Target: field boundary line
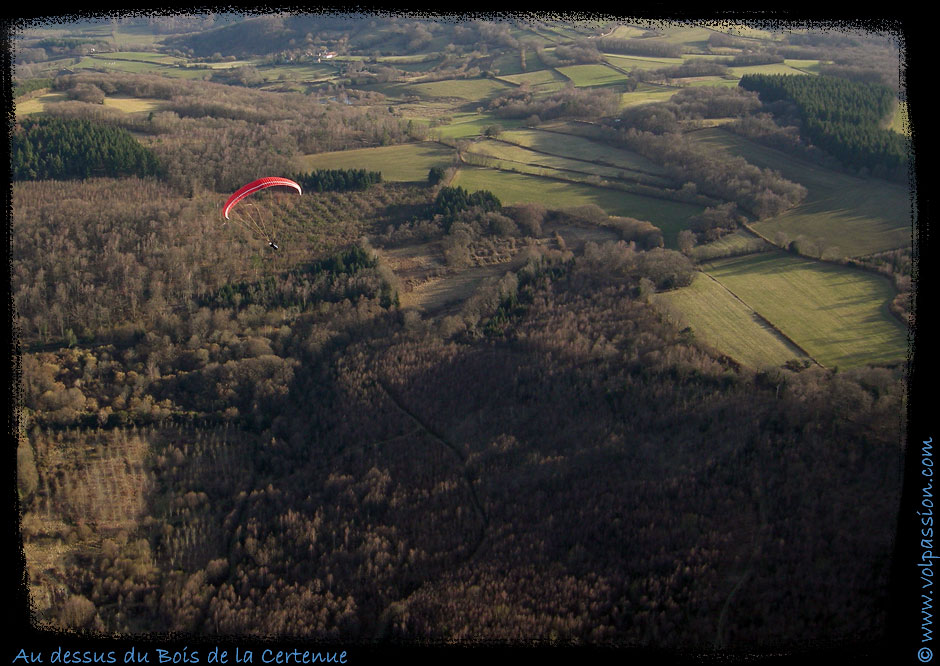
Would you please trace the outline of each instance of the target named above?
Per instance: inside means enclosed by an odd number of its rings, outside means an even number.
[[[490,137],[491,140],[533,152],[537,154],[566,159],[591,165],[601,166],[650,176],[667,180],[669,180],[668,176],[650,171],[620,165],[604,160],[599,159],[591,160],[573,156],[558,152],[553,152],[525,145],[525,144],[500,137]],[[592,141],[591,139],[584,137],[577,137],[588,141]],[[550,130],[542,130],[544,131],[551,132]]]
[[[517,164],[526,164],[502,158],[489,157],[468,151],[464,151],[459,154],[460,164],[469,167],[544,179],[564,183],[619,192],[624,192],[631,195],[686,205],[704,207],[718,204],[717,200],[701,201],[689,201],[679,196],[670,196],[667,190],[655,186],[616,179],[602,179],[598,182],[590,182],[586,179],[582,180],[545,173],[535,173],[514,168],[489,164],[474,164],[463,156],[466,155],[489,160],[509,162]],[[546,167],[536,167],[561,172],[561,169]],[[652,191],[645,191],[648,187]]]
[[[883,273],[876,267],[864,263],[857,260],[880,253],[876,252],[867,255],[861,255],[854,257],[847,257],[843,260],[837,259],[828,259],[821,257],[815,257],[797,252],[792,252],[788,249],[778,245],[753,228],[749,223],[743,223],[743,228],[759,237],[780,251],[791,254],[804,259],[819,263],[843,268],[849,270],[857,270],[885,280],[888,282],[896,297],[901,294],[893,277]],[[906,331],[909,327],[909,322],[906,322],[890,308],[893,299],[888,299],[882,305],[886,312],[889,319],[897,323]],[[902,247],[897,249],[902,250],[907,249]]]
[[[826,367],[817,360],[803,348],[783,332],[769,320],[748,304],[719,280],[703,269],[702,273],[712,280],[748,309],[759,321],[767,326],[779,337],[790,346],[798,351],[818,366],[824,368]]]
[[[626,185],[634,184],[652,188],[658,187],[635,178],[623,178],[615,176],[603,176],[584,170],[559,166],[547,166],[504,157],[498,157],[475,152],[468,149],[466,154],[482,158],[486,160],[492,160],[526,166],[536,169],[543,169],[565,173],[577,174],[589,177],[595,177],[603,181],[620,182]],[[596,163],[555,154],[536,151],[532,151],[546,156],[572,160],[582,164],[593,165],[608,168],[619,168],[608,164]],[[502,142],[508,145],[525,148],[509,142]],[[642,174],[648,172],[639,172],[634,170],[626,169],[624,170]],[[512,169],[500,169],[500,167],[486,167],[504,170],[514,170]],[[531,173],[519,170],[518,173]]]

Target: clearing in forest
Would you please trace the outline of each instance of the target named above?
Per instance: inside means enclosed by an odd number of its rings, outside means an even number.
[[[887,306],[896,293],[886,278],[867,272],[781,252],[773,251],[716,261],[702,266],[706,272],[825,367],[851,368],[869,364],[891,364],[903,361],[907,356],[906,329],[890,313]]]

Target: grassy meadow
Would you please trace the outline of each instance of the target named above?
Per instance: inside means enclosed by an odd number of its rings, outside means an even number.
[[[670,185],[670,181],[663,177],[639,169],[611,164],[610,165],[575,157],[570,157],[533,150],[503,140],[480,140],[472,144],[465,152],[499,161],[501,169],[514,169],[522,172],[559,177],[569,176],[574,180],[578,179],[576,175],[622,181],[643,183],[663,187]]]
[[[424,83],[416,83],[405,86],[407,91],[424,98],[455,98],[470,101],[476,101],[485,99],[510,89],[511,86],[496,79],[463,79],[459,80],[447,80]]]
[[[556,68],[558,72],[568,79],[577,87],[583,87],[602,86],[620,83],[624,83],[628,78],[628,76],[604,64],[586,64],[584,65],[574,65]]]
[[[562,89],[567,84],[568,80],[554,69],[541,69],[539,70],[522,73],[505,75],[501,75],[498,79],[517,86],[526,84],[532,88],[541,91],[550,92]]]
[[[103,105],[108,108],[128,113],[147,113],[161,110],[164,106],[164,101],[153,98],[141,98],[122,95],[109,95],[104,98]],[[31,115],[43,113],[51,106],[64,101],[68,101],[65,94],[57,92],[46,92],[21,102],[17,101],[15,105],[15,113],[17,117],[21,118]]]
[[[696,273],[691,286],[655,295],[654,302],[681,326],[690,326],[695,337],[743,365],[754,368],[782,365],[791,360],[802,360],[808,357],[765,322],[759,315],[714,278],[704,273]]]
[[[613,189],[519,173],[498,171],[486,168],[464,167],[459,170],[452,184],[461,186],[470,191],[488,190],[494,193],[504,205],[536,201],[546,206],[559,208],[589,204],[597,205],[612,215],[631,217],[651,222],[662,230],[666,246],[675,248],[677,233],[687,227],[689,218],[701,213],[703,209],[699,206],[645,196]]]
[[[615,147],[583,137],[558,131],[525,128],[500,132],[499,140],[528,149],[534,154],[544,154],[582,161],[662,178],[665,171],[661,166],[634,152]]]
[[[708,129],[693,133],[693,137],[708,146],[742,156],[754,165],[778,171],[785,177],[806,187],[807,196],[804,202],[781,215],[754,223],[751,227],[772,241],[781,232],[790,241],[803,237],[817,245],[818,253],[853,257],[911,245],[910,195],[906,188],[883,180],[861,178],[822,167],[720,129]]]
[[[433,142],[418,143],[330,152],[307,155],[296,161],[295,168],[300,171],[313,171],[319,169],[363,169],[382,172],[383,180],[389,181],[406,182],[427,181],[428,172],[434,166],[449,167],[452,163],[455,155],[452,148]]]
[[[901,362],[907,358],[906,332],[898,321],[889,314],[887,304],[896,293],[887,279],[870,273],[780,252],[768,252],[716,261],[703,266],[705,272],[798,345],[823,366],[847,369],[868,364],[887,364]]]

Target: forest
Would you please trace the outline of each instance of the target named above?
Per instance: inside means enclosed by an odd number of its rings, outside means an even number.
[[[113,20],[101,35],[27,34],[17,82],[17,114],[11,138],[11,290],[19,358],[15,412],[18,509],[33,625],[83,638],[171,635],[407,645],[522,644],[656,648],[687,653],[770,652],[886,640],[892,607],[889,589],[906,431],[907,370],[902,360],[828,367],[805,353],[777,363],[748,364],[706,335],[693,316],[665,308],[660,297],[702,287],[721,258],[778,255],[828,269],[838,289],[858,272],[884,283],[892,332],[913,317],[911,248],[895,246],[820,260],[806,236],[754,232],[822,199],[818,184],[863,178],[877,194],[900,170],[899,154],[865,147],[897,98],[883,80],[885,55],[851,62],[828,57],[806,88],[751,73],[727,86],[735,67],[779,66],[796,56],[859,52],[878,40],[756,38],[710,30],[681,45],[668,29],[614,22],[603,26],[546,19],[435,21],[282,14],[243,18],[226,15]],[[219,214],[227,195],[259,176],[296,178],[304,193],[257,192],[245,208],[277,230],[278,249]],[[79,58],[142,34],[159,45],[126,56],[136,69],[149,57],[175,59],[158,72],[79,67]],[[588,175],[579,181],[470,164],[472,148],[487,141],[497,150],[527,151],[540,168]],[[760,165],[768,145],[824,174]],[[644,67],[603,67],[604,83],[577,83],[611,57],[637,56]],[[800,346],[755,307],[746,318],[761,333]],[[751,152],[716,149],[709,137],[746,141]],[[870,116],[838,116],[844,106],[870,106]],[[389,177],[410,159],[420,177]],[[713,86],[674,83],[682,77],[722,80]],[[723,335],[743,339],[749,332],[728,325]],[[342,158],[367,154],[365,168]]]
[[[154,153],[142,146],[127,130],[95,124],[89,121],[74,120],[43,119],[24,123],[13,136],[10,148],[12,177],[16,180],[48,180],[81,179],[92,177],[136,176],[140,177],[159,176],[160,168]]]
[[[819,147],[845,164],[903,182],[907,177],[908,147],[902,137],[879,126],[881,120],[896,102],[896,96],[890,88],[882,84],[857,82],[835,77],[792,77],[754,74],[742,77],[740,87],[759,93],[763,102],[789,101],[796,107],[803,133]]]

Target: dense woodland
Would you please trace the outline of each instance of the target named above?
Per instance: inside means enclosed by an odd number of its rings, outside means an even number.
[[[367,291],[354,300],[317,300],[303,310],[205,305],[184,319],[169,314],[127,340],[25,356],[24,385],[33,460],[21,460],[27,539],[40,537],[42,516],[67,519],[62,537],[77,540],[90,526],[109,535],[100,548],[58,574],[72,592],[52,605],[60,622],[100,628],[367,638],[551,638],[655,644],[667,635],[673,645],[749,644],[855,636],[882,626],[884,606],[870,591],[884,590],[892,533],[871,528],[890,525],[897,496],[899,386],[892,370],[743,373],[698,347],[638,298],[648,259],[625,244],[588,251],[580,260],[546,254],[511,280],[502,280],[439,326],[411,323]],[[741,575],[750,580],[722,613]],[[98,425],[82,420],[97,408]],[[104,493],[120,501],[95,502]]]
[[[904,137],[881,126],[882,121],[897,103],[895,92],[883,84],[855,82],[831,76],[809,77],[751,74],[741,78],[740,87],[757,92],[765,104],[786,101],[795,106],[802,134],[824,151],[854,169],[904,182],[908,175],[908,145]],[[782,116],[787,112],[777,110]]]
[[[52,118],[24,122],[13,135],[10,146],[11,172],[14,180],[59,180],[84,179],[93,176],[133,176],[144,177],[160,175],[160,166],[152,151],[145,148],[126,130],[81,120],[61,120]]]
[[[219,218],[220,197],[261,173],[288,173],[297,155],[426,139],[427,130],[401,119],[377,92],[335,88],[304,94],[253,89],[243,70],[224,82],[96,72],[57,76],[50,85],[67,96],[42,122],[20,121],[14,130],[11,280],[21,358],[17,478],[26,555],[40,561],[30,581],[37,622],[84,632],[283,636],[352,641],[550,640],[695,649],[791,647],[884,635],[904,429],[904,377],[898,366],[841,371],[800,364],[757,370],[740,366],[653,307],[652,294],[691,284],[697,268],[690,247],[803,202],[806,189],[770,170],[699,148],[680,131],[704,119],[723,118],[806,152],[817,151],[757,93],[742,89],[685,89],[666,102],[617,111],[617,94],[605,89],[536,95],[523,86],[489,100],[496,118],[589,120],[591,136],[635,151],[665,168],[679,200],[708,201],[675,250],[664,247],[662,231],[647,220],[609,215],[597,206],[550,208],[537,203],[505,205],[492,193],[449,186],[445,168],[432,169],[425,183],[389,183],[377,172],[326,169],[298,175],[304,195],[258,197],[259,212],[279,221],[279,255]],[[167,40],[178,52],[201,58],[275,52],[269,45],[291,43],[290,56],[321,46],[360,53],[415,53],[437,38],[453,44],[437,74],[483,72],[492,62],[483,50],[521,46],[504,25],[483,21],[449,24],[378,17],[350,32],[339,18],[284,15],[250,21],[152,19],[160,30],[206,29]],[[461,301],[429,314],[401,308],[399,279],[378,252],[425,244],[448,276],[506,254],[513,259]],[[590,63],[593,46],[620,53],[671,57],[677,47],[651,31],[644,39],[575,39],[551,58]],[[82,147],[85,139],[128,146],[153,170],[124,170],[117,152],[89,171]],[[857,259],[910,290],[911,254],[900,251]],[[116,94],[162,101],[161,111],[135,116],[104,107],[99,97]],[[615,238],[570,249],[553,228],[602,228]],[[91,45],[58,40],[33,49],[81,51]],[[57,171],[34,165],[59,140]],[[791,42],[786,48],[832,49],[832,42]]]
[[[296,174],[292,177],[305,189],[319,192],[330,191],[341,191],[364,190],[376,183],[381,182],[382,177],[381,172],[362,169],[318,169],[310,172]]]
[[[414,320],[394,308],[381,267],[360,251],[262,280],[243,273],[246,256],[209,229],[193,234],[195,203],[161,194],[180,208],[151,209],[131,196],[157,186],[101,181],[101,194],[126,200],[121,231],[69,215],[73,235],[37,234],[35,255],[18,255],[17,267],[42,266],[46,280],[18,280],[17,302],[27,339],[68,337],[70,327],[83,339],[23,355],[23,425],[29,440],[19,461],[27,543],[55,537],[76,544],[96,533],[104,539],[64,568],[38,574],[49,619],[66,625],[121,631],[172,631],[372,639],[544,638],[674,645],[736,645],[855,636],[881,627],[888,560],[891,522],[897,499],[900,387],[896,370],[744,372],[661,319],[642,295],[690,280],[692,265],[677,251],[643,251],[626,242],[588,246],[582,256],[548,249],[438,322]],[[336,211],[333,225],[353,225],[366,211],[406,201],[380,184]],[[89,258],[87,233],[103,234],[109,255]],[[44,184],[16,184],[17,202],[40,195]],[[504,210],[514,220],[546,223],[536,211]],[[57,187],[46,214],[30,213],[28,220],[53,220]],[[321,206],[340,203],[335,194],[309,195]],[[126,271],[127,279],[107,280],[112,270]],[[54,285],[59,297],[34,292]],[[744,574],[751,583],[733,592]]]

